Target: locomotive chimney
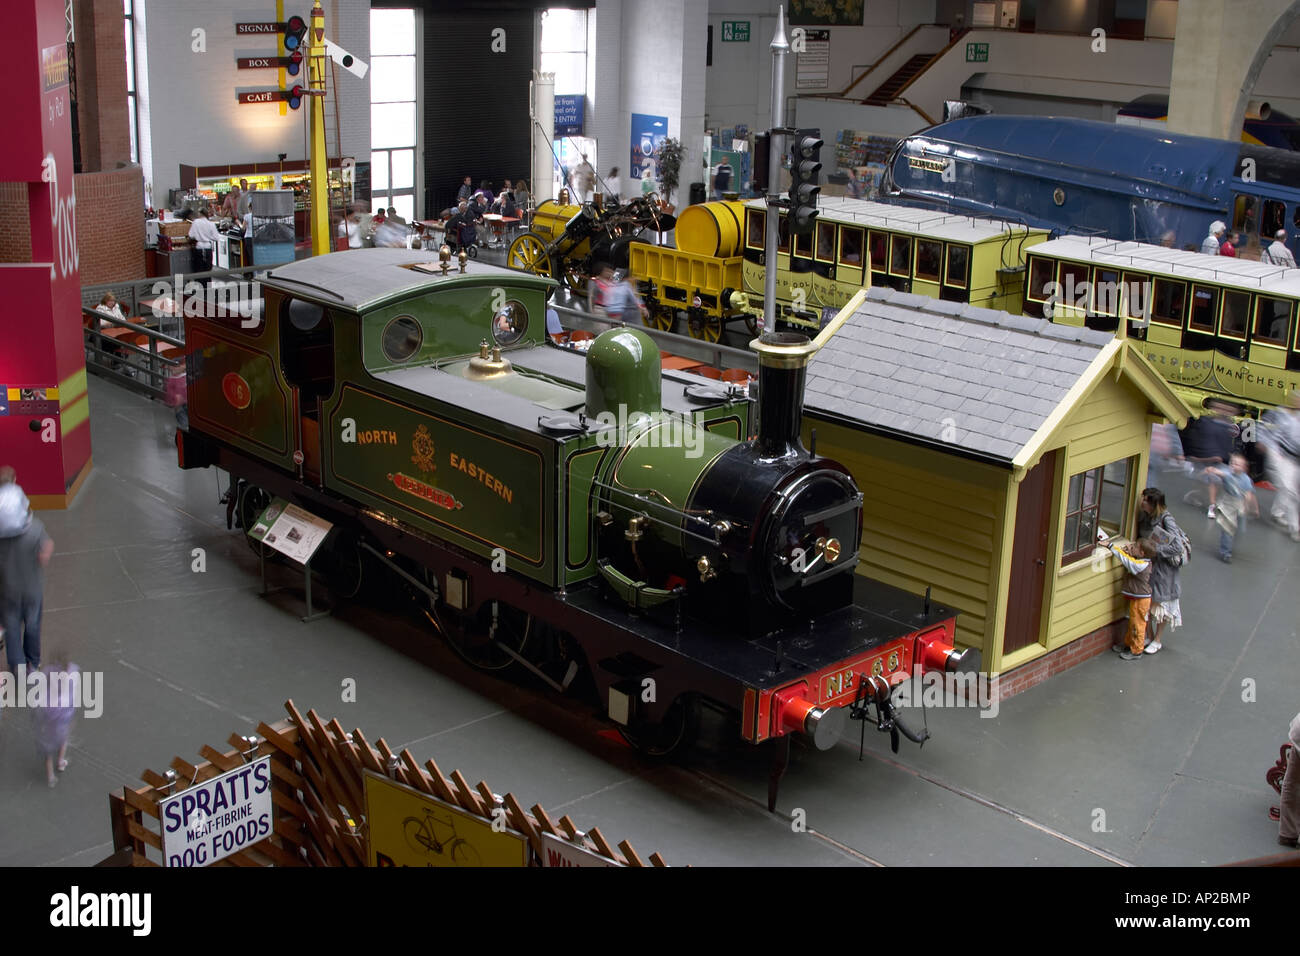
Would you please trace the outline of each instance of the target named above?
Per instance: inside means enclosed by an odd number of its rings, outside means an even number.
[[[756,446],[762,459],[774,459],[806,455],[800,436],[807,366],[812,357],[857,309],[866,296],[866,290],[859,290],[814,340],[800,333],[780,332],[767,332],[749,344],[759,354],[759,373],[758,430]]]

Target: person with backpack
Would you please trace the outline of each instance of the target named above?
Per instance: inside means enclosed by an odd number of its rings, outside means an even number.
[[[1180,570],[1190,557],[1190,541],[1167,509],[1165,495],[1159,488],[1149,487],[1141,492],[1138,536],[1151,540],[1155,546],[1151,579],[1152,597],[1148,620],[1148,640],[1144,649],[1147,654],[1157,654],[1163,647],[1160,637],[1162,626],[1167,623],[1170,633],[1182,624],[1180,604]]]

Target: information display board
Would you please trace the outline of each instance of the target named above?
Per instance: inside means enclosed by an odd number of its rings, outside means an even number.
[[[333,524],[279,498],[275,498],[262,513],[248,532],[249,537],[264,544],[300,564],[307,564],[333,527]]]

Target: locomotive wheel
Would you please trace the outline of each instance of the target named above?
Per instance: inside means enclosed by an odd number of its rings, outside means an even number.
[[[248,537],[247,533],[259,516],[272,503],[272,496],[265,490],[258,486],[247,483],[241,483],[239,490],[236,510],[240,526],[251,549],[256,553],[260,553],[262,545]]]
[[[504,671],[517,661],[502,650],[501,644],[522,655],[536,626],[532,616],[498,601],[488,601],[474,615],[459,615],[442,608],[436,619],[451,648],[474,668],[485,671]],[[493,628],[494,608],[496,617],[495,632]]]
[[[569,263],[565,269],[563,278],[566,285],[574,295],[584,297],[588,296],[588,277],[576,263]]]
[[[699,729],[699,702],[690,694],[677,697],[660,723],[638,723],[631,726],[616,725],[619,733],[629,745],[645,756],[653,758],[663,758],[690,745],[694,741]]]
[[[688,311],[688,329],[692,337],[714,343],[719,342],[722,336],[723,324],[720,317],[708,315],[701,310],[693,308]]]
[[[552,272],[551,258],[546,250],[547,242],[534,232],[525,232],[512,242],[507,253],[506,267],[539,275],[551,276]]]
[[[356,536],[346,532],[340,532],[328,550],[322,563],[330,589],[338,599],[353,599],[361,589],[363,577],[363,560]]]

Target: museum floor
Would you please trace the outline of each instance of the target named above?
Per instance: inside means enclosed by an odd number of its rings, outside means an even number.
[[[977,709],[929,709],[930,743],[890,754],[888,740],[869,727],[866,758],[859,763],[856,736],[827,754],[796,749],[775,816],[766,813],[767,754],[729,737],[719,721],[678,764],[648,764],[628,749],[588,702],[471,672],[401,601],[351,605],[314,624],[300,623],[290,600],[260,598],[257,560],[236,532],[226,532],[215,472],[177,470],[170,442],[171,410],[91,377],[94,469],[71,510],[41,514],[56,544],[45,597],[45,658],[61,649],[84,670],[104,672],[104,713],[75,724],[68,772],[49,790],[22,709],[0,714],[0,865],[90,865],[112,854],[107,795],[180,757],[195,761],[199,747],[283,718],[285,699],[427,759],[546,809],[679,865],[1215,865],[1275,853],[1277,828],[1266,815],[1276,796],[1263,779],[1299,706],[1300,548],[1259,521],[1239,540],[1231,567],[1214,560],[1217,532],[1202,510],[1181,504],[1184,479],[1170,479],[1170,498],[1197,551],[1183,576],[1185,624],[1157,655],[1126,664],[1109,652],[1002,704],[997,718],[981,718]],[[797,807],[806,812],[807,832],[794,832],[788,815]],[[194,548],[205,548],[206,571],[191,571]],[[345,678],[356,680],[356,702],[340,699]]]

